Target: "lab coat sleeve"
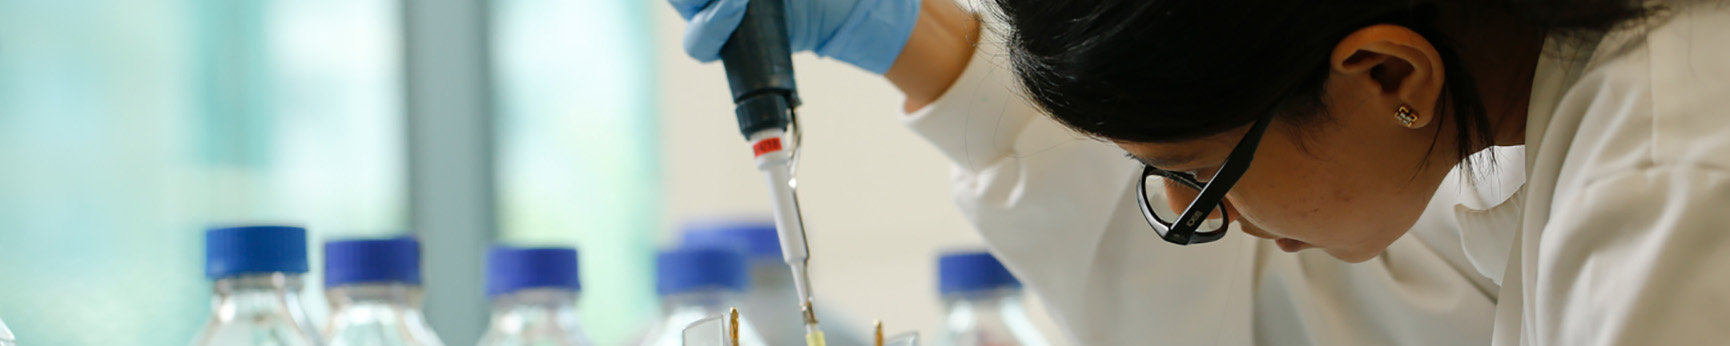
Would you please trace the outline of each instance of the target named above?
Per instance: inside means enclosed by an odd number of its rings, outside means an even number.
[[[1022,94],[992,29],[987,28],[975,53],[964,73],[938,101],[903,118],[906,125],[930,142],[953,162],[952,191],[962,210],[980,228],[995,251],[1024,246],[1040,248],[1055,253],[1089,253],[1106,227],[1138,167],[1115,146],[1074,133],[1045,117]],[[1038,230],[1069,233],[1066,238],[1015,234],[993,234],[997,232],[1023,233]]]
[[[1527,288],[1526,319],[1528,335],[1543,345],[1679,345],[1726,342],[1730,332],[1723,322],[1730,321],[1730,229],[1730,171],[1715,167],[1692,165],[1648,168],[1598,179],[1588,184],[1570,199],[1558,200],[1540,243],[1535,284]]]

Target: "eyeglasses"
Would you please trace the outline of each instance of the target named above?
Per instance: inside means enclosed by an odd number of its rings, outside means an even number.
[[[1231,222],[1222,199],[1248,169],[1262,136],[1277,111],[1269,111],[1255,122],[1249,131],[1239,142],[1211,179],[1204,183],[1189,173],[1165,171],[1144,164],[1142,173],[1137,183],[1137,201],[1144,217],[1151,227],[1166,241],[1180,245],[1200,244],[1220,240]],[[1197,192],[1197,197],[1179,214],[1169,208],[1169,203],[1161,200],[1157,206],[1148,200],[1147,181],[1155,177],[1163,178],[1168,186],[1174,183]],[[1215,212],[1219,213],[1218,221],[1214,222],[1208,217]]]

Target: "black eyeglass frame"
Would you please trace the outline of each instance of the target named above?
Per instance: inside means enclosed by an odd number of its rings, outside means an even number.
[[[1256,121],[1207,183],[1202,183],[1191,174],[1161,170],[1144,164],[1142,173],[1137,182],[1137,202],[1146,221],[1164,240],[1179,245],[1202,244],[1222,239],[1231,221],[1223,200],[1225,195],[1248,169],[1262,137],[1278,110],[1270,110]],[[1168,222],[1160,218],[1151,208],[1146,188],[1148,178],[1156,175],[1200,191],[1196,198],[1176,218],[1183,223]],[[1198,228],[1214,209],[1219,209],[1223,221],[1217,229],[1205,232],[1197,232]]]

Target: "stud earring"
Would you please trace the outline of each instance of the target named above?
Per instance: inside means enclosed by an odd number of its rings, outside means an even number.
[[[1396,111],[1395,116],[1396,120],[1400,122],[1404,126],[1408,128],[1415,128],[1414,125],[1417,119],[1416,112],[1407,105],[1400,105]]]

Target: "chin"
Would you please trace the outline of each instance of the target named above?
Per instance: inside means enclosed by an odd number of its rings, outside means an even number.
[[[1342,261],[1353,263],[1360,263],[1376,258],[1386,251],[1389,247],[1406,233],[1406,228],[1382,228],[1377,231],[1357,234],[1360,238],[1355,241],[1328,247],[1319,247],[1331,256]]]
[[[1372,250],[1356,250],[1334,249],[1321,249],[1326,253],[1339,260],[1351,263],[1359,263],[1367,261],[1380,255],[1386,248]]]

